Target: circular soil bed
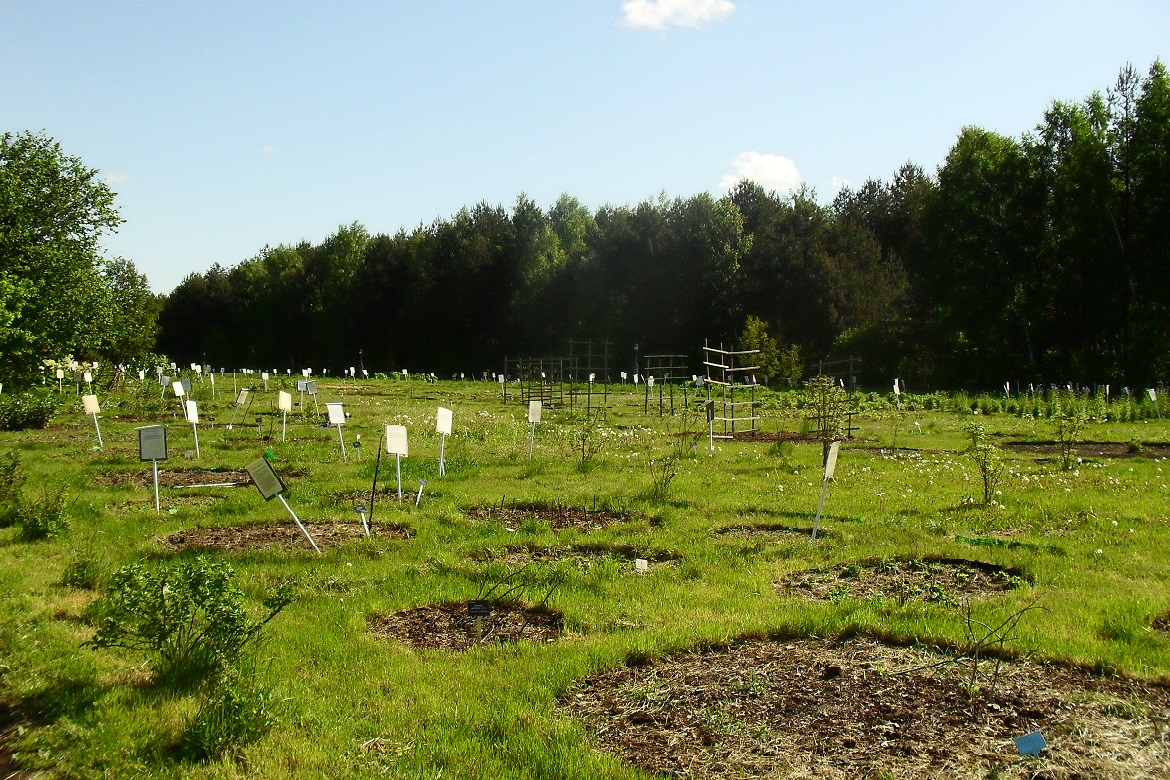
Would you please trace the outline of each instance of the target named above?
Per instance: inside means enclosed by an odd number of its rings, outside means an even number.
[[[585,568],[605,560],[633,561],[639,558],[653,564],[667,563],[680,560],[681,556],[674,552],[657,550],[639,550],[633,547],[620,545],[578,545],[563,547],[541,547],[522,545],[512,545],[500,550],[486,549],[472,555],[474,559],[483,562],[499,561],[511,566],[524,565],[530,563],[554,563],[560,561],[566,561],[578,568]]]
[[[757,430],[737,431],[730,435],[733,441],[744,442],[802,442],[806,443],[817,442],[820,440],[794,432],[784,431],[766,431],[758,429]]]
[[[858,637],[844,641],[820,640],[789,642],[758,640],[682,653],[653,662],[616,668],[584,680],[562,698],[559,712],[585,721],[598,746],[647,771],[692,778],[754,777],[845,778],[1156,778],[1170,771],[1169,737],[1170,689],[1133,681],[1100,679],[1078,671],[1019,662],[1003,663],[993,685],[994,661],[980,662],[975,697],[969,696],[970,660],[937,666],[945,657],[915,649],[891,647]],[[1039,729],[1050,746],[1036,759],[1018,756],[1012,739]]]
[[[419,607],[395,613],[369,616],[368,631],[376,636],[395,640],[420,649],[446,649],[464,651],[476,646],[524,641],[531,642],[553,642],[563,633],[563,619],[560,613],[544,608],[527,606],[519,604],[491,602],[489,615],[481,617],[471,616],[466,600]]]
[[[278,547],[282,548],[311,550],[308,541],[293,522],[273,524],[258,524],[238,526],[204,527],[176,532],[161,540],[163,546],[176,551],[199,549],[224,551]],[[365,538],[365,532],[361,522],[353,523],[306,523],[305,526],[320,549],[337,547],[351,540]],[[371,527],[372,536],[378,538],[407,539],[413,535],[410,530],[402,527],[377,524]]]
[[[890,599],[902,603],[912,600],[941,603],[955,603],[962,600],[988,598],[1019,586],[1025,581],[1020,572],[977,561],[946,559],[907,560],[894,559],[865,561],[824,569],[795,572],[772,586],[780,595],[797,594],[819,600],[862,599]]]
[[[476,507],[465,510],[465,514],[473,518],[498,522],[513,530],[530,521],[542,522],[554,530],[562,530],[572,528],[588,531],[601,529],[614,524],[627,521],[631,518],[628,513],[609,510],[589,510],[584,507],[556,506],[548,506],[536,504],[515,504],[502,507],[498,506]]]
[[[177,488],[220,485],[237,487],[250,485],[251,481],[247,472],[242,470],[190,469],[166,470],[159,468],[159,487]],[[100,484],[118,487],[153,488],[153,472],[148,468],[142,471],[127,472],[99,475],[96,479]],[[304,474],[294,468],[280,472],[282,479],[295,478]]]
[[[1130,458],[1141,456],[1148,457],[1170,457],[1170,444],[1162,443],[1141,443],[1139,451],[1133,451],[1130,444],[1123,442],[1080,442],[1073,449],[1073,457]],[[1062,454],[1060,444],[1056,442],[1011,441],[1000,444],[1005,449],[1015,452],[1058,457]]]

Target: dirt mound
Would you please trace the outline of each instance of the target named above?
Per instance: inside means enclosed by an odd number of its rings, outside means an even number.
[[[1151,457],[1170,457],[1170,443],[1141,443],[1135,446],[1127,442],[1079,442],[1073,449],[1073,455],[1088,458],[1131,458],[1140,456]],[[1004,449],[1015,452],[1059,457],[1061,453],[1061,445],[1057,442],[1023,441],[1008,441],[1001,444]]]
[[[158,477],[160,487],[175,488],[222,485],[227,486],[246,486],[251,484],[248,473],[242,470],[194,469],[181,469],[165,470],[160,466]],[[117,487],[153,488],[153,474],[150,468],[140,471],[103,474],[96,477],[97,481],[103,485]],[[280,471],[281,478],[285,480],[302,476],[303,472],[293,469]]]
[[[642,550],[626,545],[577,545],[562,547],[543,547],[524,545],[512,545],[499,550],[486,549],[471,555],[474,559],[482,562],[499,561],[513,567],[530,563],[550,563],[565,561],[582,569],[608,559],[627,561],[632,561],[641,558],[652,564],[666,563],[680,560],[681,556],[674,552],[659,550]]]
[[[560,613],[544,608],[512,603],[489,602],[490,613],[481,617],[473,616],[468,601],[458,601],[420,607],[384,615],[372,615],[368,620],[368,631],[376,636],[396,640],[420,649],[445,649],[464,651],[476,646],[498,643],[531,642],[553,642],[560,636],[563,630],[563,619]]]
[[[941,603],[956,603],[961,600],[987,598],[1019,586],[1025,582],[1020,572],[984,562],[952,559],[934,559],[914,560],[892,559],[863,561],[824,569],[795,572],[772,586],[780,595],[799,594],[813,599],[835,601],[843,599],[891,599],[902,603],[912,600]]]
[[[465,514],[473,518],[498,522],[511,529],[518,528],[527,521],[543,522],[554,530],[562,530],[572,528],[589,531],[601,529],[630,519],[629,513],[604,509],[589,509],[585,506],[577,507],[529,503],[500,506],[475,507],[465,510]]]
[[[165,547],[177,551],[200,549],[224,551],[278,547],[290,549],[311,549],[308,541],[293,522],[272,524],[258,524],[235,526],[203,527],[176,532],[160,541]],[[349,541],[365,537],[365,532],[361,522],[351,523],[305,523],[306,527],[320,549],[337,547]],[[376,524],[370,528],[372,536],[379,538],[406,539],[414,535],[408,528]]]
[[[560,712],[585,721],[598,746],[647,771],[692,778],[757,777],[813,777],[834,780],[863,777],[950,778],[1156,778],[1170,771],[1170,689],[1128,680],[1103,680],[1079,671],[1019,662],[1004,662],[993,679],[995,661],[983,661],[978,668],[977,689],[971,686],[971,660],[946,663],[946,657],[919,649],[892,647],[858,637],[844,641],[818,640],[787,642],[749,640],[726,647],[701,649],[606,671],[584,680],[561,698]],[[1012,739],[1039,729],[1050,746],[1036,758],[1019,757]]]

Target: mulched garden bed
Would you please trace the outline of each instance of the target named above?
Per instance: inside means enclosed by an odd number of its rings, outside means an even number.
[[[1170,612],[1157,617],[1152,621],[1151,626],[1154,630],[1166,632],[1170,632]]]
[[[815,443],[821,440],[789,431],[765,431],[757,428],[756,430],[737,431],[729,434],[735,442],[782,442],[780,441],[807,443]],[[718,429],[715,434],[720,435]],[[707,438],[704,433],[703,439]]]
[[[498,551],[489,548],[473,554],[473,558],[482,562],[500,561],[510,566],[519,566],[531,563],[554,563],[558,561],[565,561],[578,566],[594,564],[609,559],[613,560],[632,561],[639,558],[644,559],[650,564],[660,564],[680,560],[681,556],[674,552],[658,550],[640,550],[630,546],[620,545],[576,545],[564,547],[543,547],[523,545],[512,545]]]
[[[1129,458],[1138,457],[1170,457],[1170,443],[1141,443],[1140,450],[1134,451],[1128,442],[1080,442],[1073,449],[1073,457]],[[1001,447],[1010,451],[1031,454],[1061,457],[1061,445],[1057,442],[1021,441],[1001,442]]]
[[[160,487],[179,488],[215,485],[247,486],[251,484],[248,473],[242,470],[192,469],[165,470],[160,466],[158,477]],[[99,475],[96,479],[100,484],[117,487],[153,488],[153,472],[149,467],[142,471],[125,472]],[[279,472],[282,479],[297,478],[304,473],[293,468]]]
[[[728,646],[700,649],[611,669],[583,680],[561,698],[559,713],[583,720],[599,747],[646,771],[687,778],[765,777],[847,779],[856,778],[1162,778],[1170,771],[1170,688],[1126,679],[1102,679],[1078,670],[1023,662],[1004,662],[992,686],[995,661],[981,661],[975,694],[970,696],[971,662],[945,663],[946,657],[923,649],[887,646],[864,637],[843,640],[780,641],[749,639]],[[1037,759],[1019,756],[1012,739],[1039,729],[1049,745]]]
[[[465,509],[464,513],[473,518],[498,522],[508,528],[515,529],[519,527],[526,521],[534,520],[545,523],[553,530],[562,530],[572,528],[588,531],[601,529],[614,524],[627,521],[631,517],[629,513],[604,509],[589,509],[584,506],[552,506],[536,504],[517,504],[502,506],[484,506]]]
[[[954,603],[964,599],[988,598],[1025,583],[1022,573],[992,564],[958,559],[934,559],[914,560],[892,559],[863,561],[824,569],[795,572],[772,586],[780,595],[797,594],[818,600],[863,599],[889,599],[902,603],[912,600],[943,603]]]
[[[476,646],[524,641],[541,643],[555,641],[563,633],[563,618],[560,613],[544,608],[512,603],[491,602],[491,613],[483,617],[472,617],[466,600],[419,607],[395,613],[369,616],[367,630],[376,636],[399,641],[419,649],[444,649],[464,651]]]
[[[282,548],[312,550],[308,541],[293,522],[272,524],[257,524],[237,526],[205,527],[176,532],[160,541],[163,546],[178,551],[197,549],[224,551],[278,547]],[[307,529],[320,549],[334,548],[355,539],[365,538],[365,532],[361,522],[326,523],[304,523]],[[378,523],[371,527],[371,533],[374,538],[409,539],[414,533],[408,528]]]

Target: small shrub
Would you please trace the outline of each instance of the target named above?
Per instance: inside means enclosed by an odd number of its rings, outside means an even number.
[[[31,391],[0,396],[0,429],[12,431],[45,428],[59,407],[59,398],[52,393],[41,391]]]
[[[14,452],[9,452],[0,457],[0,527],[10,527],[16,523],[20,515],[21,491],[24,481],[24,476],[19,467],[19,456]]]
[[[21,496],[17,521],[21,531],[21,536],[26,540],[38,540],[60,535],[69,529],[69,523],[65,506],[64,485],[53,488],[45,485],[39,498],[30,500]]]
[[[234,572],[229,564],[200,558],[151,571],[138,562],[125,567],[113,576],[110,590],[103,602],[104,614],[95,637],[88,643],[94,647],[121,647],[148,652],[153,655],[151,665],[158,679],[181,687],[206,679],[235,664],[263,627],[291,601],[291,590],[284,586],[264,602],[269,614],[262,620],[253,620],[246,609],[244,594],[234,582]]]
[[[1126,448],[1127,452],[1134,454],[1140,454],[1143,450],[1143,445],[1141,441],[1138,437],[1132,437],[1127,441]]]
[[[1088,417],[1083,405],[1074,394],[1060,394],[1056,400],[1056,409],[1053,417],[1056,428],[1056,435],[1059,442],[1063,469],[1069,471],[1072,467],[1072,460],[1077,446],[1087,425]]]
[[[983,501],[984,505],[991,504],[1006,467],[1003,454],[999,447],[988,440],[984,427],[978,423],[970,423],[964,428],[972,442],[967,451],[974,461],[980,473],[983,489]]]
[[[66,565],[62,575],[62,584],[66,586],[86,590],[97,590],[101,585],[104,578],[104,562],[94,554],[91,547],[87,546],[84,551],[75,551],[73,556]]]

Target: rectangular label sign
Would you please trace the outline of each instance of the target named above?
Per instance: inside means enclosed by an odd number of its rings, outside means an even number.
[[[436,433],[451,435],[453,414],[452,410],[443,407],[439,407],[437,412],[436,425]]]
[[[399,425],[385,425],[385,432],[386,450],[387,454],[396,454],[405,457],[408,455],[408,451],[407,430],[405,426]]]
[[[272,468],[270,463],[264,458],[258,458],[247,465],[246,470],[265,501],[269,501],[284,492],[286,488],[282,481]]]
[[[140,461],[149,461],[166,460],[168,456],[166,425],[155,425],[136,428],[139,434],[139,453]]]

